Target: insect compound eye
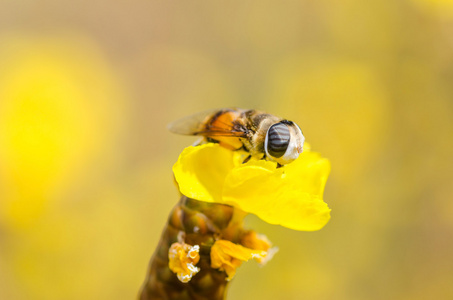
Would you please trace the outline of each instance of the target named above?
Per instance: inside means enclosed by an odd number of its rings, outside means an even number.
[[[281,123],[273,124],[269,129],[267,133],[267,149],[268,154],[275,158],[279,158],[283,156],[287,150],[290,140],[290,132],[288,128],[285,124]]]

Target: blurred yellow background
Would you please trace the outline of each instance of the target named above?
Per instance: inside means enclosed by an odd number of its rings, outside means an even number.
[[[209,108],[236,107],[261,109],[298,122],[312,148],[332,160],[332,173],[327,184],[325,200],[332,209],[332,220],[323,230],[309,234],[266,224],[255,217],[248,218],[249,226],[266,234],[281,250],[262,270],[250,262],[241,267],[230,287],[228,299],[453,299],[453,0],[240,1],[214,2],[190,1],[55,1],[5,0],[0,3],[0,299],[134,299],[145,276],[146,269],[168,215],[179,196],[172,182],[171,168],[181,150],[195,139],[172,135],[165,129],[168,122]]]

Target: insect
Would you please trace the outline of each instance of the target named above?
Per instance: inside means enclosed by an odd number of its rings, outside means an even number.
[[[150,262],[146,278],[141,289],[140,300],[161,299],[195,300],[200,299],[223,300],[228,282],[226,273],[210,267],[210,250],[215,241],[219,239],[226,239],[237,244],[241,244],[241,239],[249,230],[244,229],[242,219],[244,213],[228,205],[203,202],[183,196],[173,209],[169,217],[156,250]],[[199,136],[203,137],[204,142],[215,142],[231,150],[246,150],[250,155],[244,162],[253,157],[259,159],[266,159],[277,162],[281,166],[289,163],[296,159],[303,150],[304,137],[299,127],[293,122],[255,110],[233,109],[222,109],[214,111],[205,112],[190,116],[170,124],[169,129],[174,133]],[[188,283],[182,283],[169,268],[169,250],[175,242],[182,242],[192,245],[200,245],[200,260],[197,266],[201,270]]]
[[[199,113],[174,122],[169,125],[169,130],[178,134],[202,136],[209,142],[217,142],[222,146],[232,150],[244,149],[251,154],[244,162],[248,161],[252,157],[259,159],[265,159],[276,162],[281,166],[289,163],[295,160],[303,150],[303,144],[305,139],[299,126],[293,122],[260,111],[252,110],[226,108],[218,110]]]

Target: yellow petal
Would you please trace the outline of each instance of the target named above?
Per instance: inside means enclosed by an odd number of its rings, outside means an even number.
[[[181,193],[188,197],[202,201],[211,202],[222,202],[221,197],[222,187],[226,176],[233,167],[233,152],[218,145],[210,143],[194,147],[192,146],[183,150],[178,160],[173,167],[173,171]]]
[[[218,145],[209,143],[201,146],[186,148],[173,168],[181,193],[187,196],[201,201],[214,202],[232,205],[246,212],[255,214],[263,220],[271,224],[278,224],[296,230],[312,231],[321,229],[330,219],[330,210],[327,205],[322,199],[324,189],[330,170],[330,162],[315,152],[307,151],[303,153],[293,162],[280,168],[274,162],[253,159],[243,165],[244,154],[240,152],[227,150]]]
[[[238,267],[242,264],[242,262],[250,260],[250,259],[263,260],[267,255],[266,251],[256,250],[250,249],[237,244],[232,243],[231,241],[225,240],[217,240],[212,247],[210,255],[211,257],[211,267],[217,269],[224,270],[228,276],[227,280],[231,280],[234,276]]]
[[[275,200],[279,203],[279,207],[273,210],[262,211],[258,216],[265,221],[271,224],[277,224],[291,229],[305,231],[315,231],[320,229],[326,225],[330,218],[330,210],[325,202],[320,199],[314,198],[307,194],[301,193],[298,190],[293,192],[284,193]]]
[[[330,162],[326,159],[321,157],[320,153],[312,152],[304,152],[292,163],[285,166],[285,174],[295,185],[295,187],[308,193],[322,198],[326,182],[331,169]],[[298,180],[291,180],[296,178]]]
[[[330,210],[321,198],[327,177],[330,171],[330,165],[327,159],[322,159],[317,153],[309,152],[299,157],[296,161],[281,168],[277,169],[274,163],[266,161],[253,161],[235,168],[228,174],[224,184],[223,193],[223,202],[238,207],[247,212],[255,214],[265,221],[271,224],[278,224],[296,230],[312,231],[321,229],[330,219]]]

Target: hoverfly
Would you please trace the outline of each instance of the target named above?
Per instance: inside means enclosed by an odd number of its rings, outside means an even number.
[[[141,289],[140,300],[161,299],[172,299],[186,300],[201,299],[220,300],[225,299],[225,293],[228,282],[226,272],[211,268],[210,248],[217,239],[226,239],[236,244],[241,244],[241,237],[250,231],[244,228],[240,216],[244,214],[232,206],[224,204],[203,202],[182,195],[179,202],[171,213],[156,250],[150,262],[146,278]],[[229,149],[234,150],[245,149],[250,155],[244,162],[253,157],[259,159],[267,159],[277,162],[279,166],[290,163],[297,158],[303,149],[304,137],[299,127],[293,122],[268,114],[254,110],[234,109],[222,109],[214,111],[205,112],[184,118],[169,125],[170,131],[180,134],[200,136],[207,142],[215,142]],[[200,260],[197,266],[201,270],[188,283],[182,283],[169,268],[169,250],[174,243],[181,241],[190,245],[200,245]]]
[[[187,135],[203,136],[207,142],[217,142],[222,146],[232,150],[246,150],[250,155],[244,162],[248,161],[252,157],[259,159],[265,159],[276,162],[281,166],[289,163],[295,160],[303,150],[303,144],[305,139],[298,125],[293,122],[260,111],[252,110],[226,108],[213,111],[199,113],[171,123],[168,127],[171,132]]]

